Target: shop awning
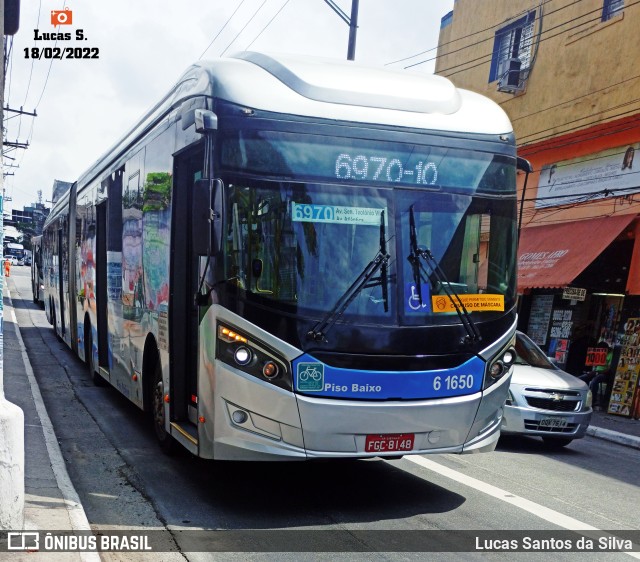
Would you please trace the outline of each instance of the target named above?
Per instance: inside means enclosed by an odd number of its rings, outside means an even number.
[[[632,214],[576,221],[572,222],[525,228],[521,230],[518,253],[518,290],[533,288],[552,288],[568,286],[637,216]]]

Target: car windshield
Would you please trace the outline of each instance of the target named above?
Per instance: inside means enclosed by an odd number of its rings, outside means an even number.
[[[530,338],[523,334],[517,332],[515,347],[517,356],[516,360],[516,364],[521,364],[548,369],[555,369],[554,365],[549,361],[544,353]]]

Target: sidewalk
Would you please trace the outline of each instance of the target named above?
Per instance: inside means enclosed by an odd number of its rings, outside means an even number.
[[[587,435],[611,441],[623,445],[640,449],[640,420],[635,420],[595,410],[592,417],[590,426],[587,431]]]
[[[5,287],[3,298],[3,350],[4,388],[5,398],[22,409],[24,414],[25,484],[24,531],[41,531],[78,532],[91,530],[82,505],[70,479],[50,420],[45,407],[19,330],[11,300]],[[89,552],[83,553],[61,552],[54,553],[29,550],[6,553],[3,558],[19,561],[24,560],[56,559],[62,561],[100,561],[98,553]],[[34,535],[25,535],[25,544],[33,546]],[[42,541],[44,537],[41,533],[38,540]]]
[[[4,299],[4,388],[6,399],[20,407],[24,411],[25,426],[25,530],[89,531],[90,527],[82,505],[71,482],[52,426],[44,405],[17,323],[11,300],[5,288]],[[624,418],[595,411],[587,435],[611,441],[626,446],[640,449],[640,421]],[[99,561],[98,553],[62,553],[58,552],[55,559],[63,561]],[[16,552],[9,556],[11,560],[37,560],[52,553]]]

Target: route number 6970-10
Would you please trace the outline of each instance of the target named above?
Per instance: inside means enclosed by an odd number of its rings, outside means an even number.
[[[469,389],[473,387],[474,381],[474,376],[470,374],[468,375],[448,375],[444,377],[436,376],[433,381],[433,386],[434,390],[438,391],[444,386],[445,390]]]

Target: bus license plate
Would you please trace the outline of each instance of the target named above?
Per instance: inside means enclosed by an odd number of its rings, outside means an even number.
[[[540,422],[540,427],[555,428],[561,429],[566,428],[567,424],[567,420],[562,418],[543,418]]]
[[[414,434],[388,434],[384,435],[366,435],[365,452],[388,452],[409,451],[413,449],[414,445]]]

